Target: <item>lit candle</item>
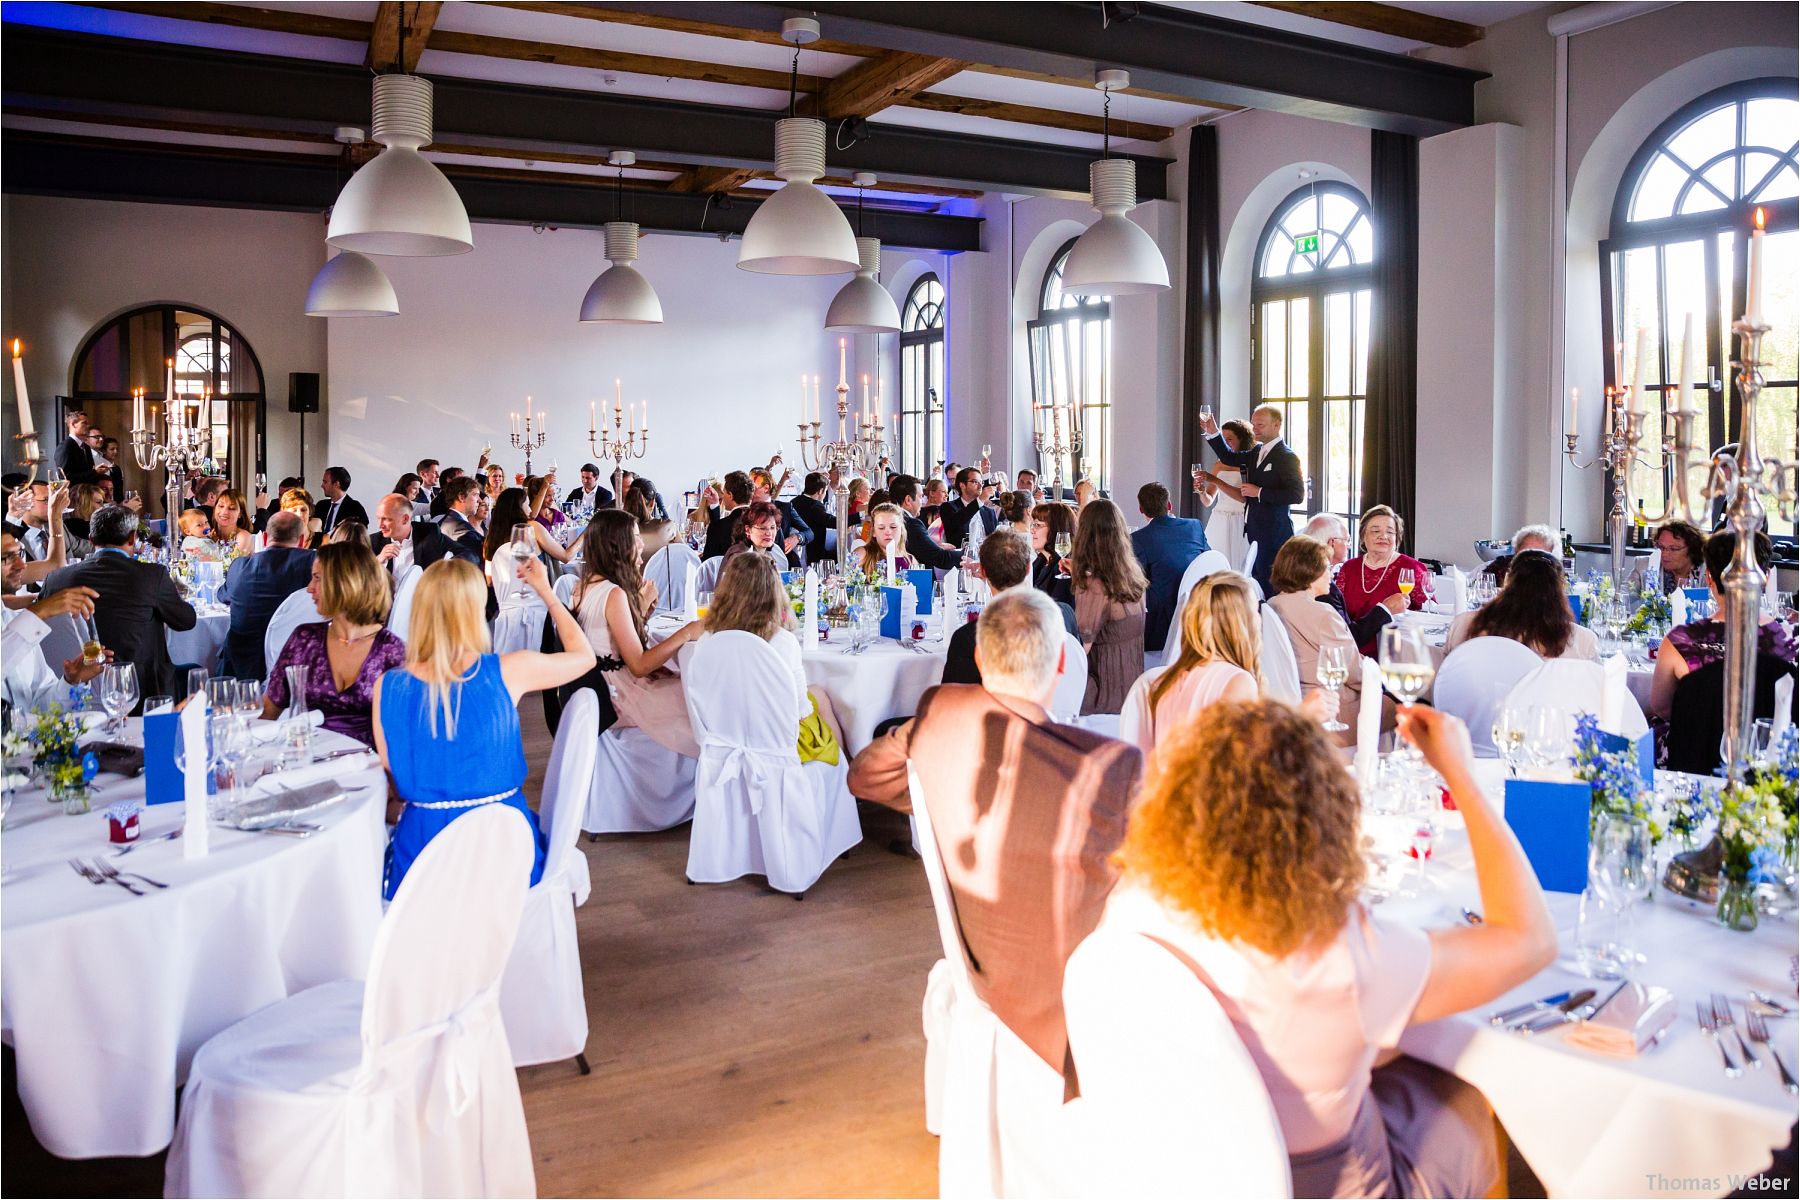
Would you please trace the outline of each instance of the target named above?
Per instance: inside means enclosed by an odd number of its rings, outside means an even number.
[[[636,433],[636,415],[635,406],[629,406],[626,411],[628,433]]]
[[[532,427],[532,398],[529,394],[526,399],[524,422],[524,429],[528,434]]]
[[[1579,414],[1579,388],[1571,387],[1570,392],[1570,402],[1567,420],[1567,436],[1574,437],[1578,434]]]
[[[27,387],[22,362],[22,350],[20,341],[15,338],[12,349],[12,365],[19,412],[20,431],[23,436],[31,436],[36,432],[32,418]]]
[[[1763,250],[1765,234],[1765,220],[1763,208],[1758,207],[1755,212],[1755,227],[1751,234],[1749,248],[1747,282],[1747,306],[1745,318],[1753,326],[1763,324],[1763,297],[1764,275]]]
[[[164,396],[164,403],[169,409],[172,418],[175,409],[177,405],[177,398],[174,379],[174,362],[172,357],[166,360],[167,375]]]
[[[847,338],[840,338],[839,346],[840,352],[840,377],[839,382],[840,386],[847,386],[847,371],[846,356]]]
[[[208,386],[203,389],[202,403],[205,421],[203,428],[209,431],[212,427],[214,415],[212,389]]]
[[[537,416],[537,429],[540,434],[547,432],[547,413],[543,410],[539,410]]]
[[[1650,352],[1649,330],[1641,327],[1637,330],[1632,379],[1632,390],[1628,399],[1630,411],[1634,414],[1643,412],[1645,371]]]
[[[1617,390],[1613,388],[1607,388],[1604,406],[1604,413],[1605,417],[1604,430],[1605,439],[1610,441],[1614,427],[1614,408],[1617,395]]]

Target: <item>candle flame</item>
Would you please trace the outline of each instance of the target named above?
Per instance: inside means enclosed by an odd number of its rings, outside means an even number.
[[[20,339],[14,338],[12,346],[12,357],[16,359],[22,357],[22,353]]]
[[[1765,229],[1765,217],[1763,208],[1759,206],[1755,211],[1755,222],[1756,228],[1760,231]]]

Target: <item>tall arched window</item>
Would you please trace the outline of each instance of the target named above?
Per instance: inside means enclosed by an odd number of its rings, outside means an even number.
[[[1032,377],[1033,429],[1046,447],[1062,446],[1062,454],[1040,453],[1040,475],[1046,485],[1059,473],[1064,487],[1089,477],[1103,494],[1111,492],[1110,297],[1076,296],[1062,291],[1063,270],[1075,239],[1070,239],[1053,257],[1041,285],[1038,317],[1028,323]],[[1081,449],[1078,456],[1071,451],[1074,431],[1080,433]]]
[[[166,361],[174,358],[176,394],[195,403],[209,389],[214,398],[211,452],[218,472],[247,494],[253,490],[255,473],[261,471],[266,420],[265,382],[256,354],[239,332],[218,316],[191,305],[156,305],[137,308],[114,318],[90,334],[77,353],[71,370],[72,394],[63,401],[68,409],[84,409],[107,436],[119,438],[127,488],[148,492],[161,489],[160,471],[154,480],[136,467],[129,439],[133,389],[142,389],[159,415],[166,405]]]
[[[1604,373],[1608,386],[1620,385],[1619,349],[1635,345],[1639,329],[1649,331],[1651,352],[1644,369],[1646,397],[1642,454],[1633,479],[1636,492],[1657,508],[1665,494],[1660,440],[1687,319],[1692,315],[1706,360],[1693,374],[1704,374],[1709,386],[1693,399],[1705,415],[1695,435],[1711,450],[1740,438],[1739,398],[1727,365],[1739,356],[1730,325],[1746,308],[1745,279],[1749,238],[1759,206],[1764,212],[1765,318],[1773,328],[1763,343],[1765,385],[1758,413],[1758,444],[1764,456],[1800,457],[1800,424],[1796,420],[1796,358],[1800,343],[1800,238],[1796,197],[1800,195],[1800,110],[1794,79],[1757,79],[1710,92],[1678,110],[1651,135],[1630,162],[1614,201],[1610,236],[1603,244],[1603,328],[1609,331]],[[1770,533],[1793,535],[1795,528],[1770,512]]]
[[[1283,410],[1282,438],[1300,458],[1308,477],[1306,499],[1295,513],[1333,512],[1353,525],[1359,512],[1375,237],[1366,199],[1351,186],[1328,181],[1311,184],[1288,196],[1265,227],[1257,251],[1252,294],[1253,401],[1274,404]]]
[[[945,292],[936,274],[928,273],[920,277],[910,289],[901,315],[898,459],[900,471],[922,480],[929,477],[944,448]]]

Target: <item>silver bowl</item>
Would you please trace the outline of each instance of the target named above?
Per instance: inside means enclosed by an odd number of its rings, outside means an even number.
[[[1474,541],[1473,545],[1478,555],[1484,563],[1489,563],[1511,552],[1510,540],[1483,539]]]

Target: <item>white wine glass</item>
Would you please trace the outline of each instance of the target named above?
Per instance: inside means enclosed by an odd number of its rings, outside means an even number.
[[[513,594],[515,598],[524,598],[528,593],[522,577],[524,563],[536,553],[535,528],[530,522],[514,525],[508,546],[508,550],[515,562],[515,586]]]
[[[1059,559],[1067,559],[1071,554],[1073,541],[1071,533],[1063,532],[1057,535],[1055,539],[1055,551]]]
[[[1567,714],[1559,707],[1539,705],[1528,710],[1525,740],[1526,755],[1535,768],[1544,769],[1567,759],[1570,740],[1570,727]]]
[[[1350,726],[1338,719],[1340,690],[1348,680],[1348,666],[1343,647],[1335,644],[1320,646],[1317,667],[1318,682],[1325,688],[1330,698],[1328,713],[1322,727],[1325,731],[1335,733],[1347,730]]]
[[[139,691],[134,663],[113,663],[103,667],[99,690],[99,696],[102,706],[109,716],[108,731],[115,733],[123,729],[125,716],[138,701]]]
[[[1388,625],[1380,630],[1378,646],[1378,661],[1385,689],[1402,705],[1413,705],[1424,695],[1435,674],[1435,666],[1421,630],[1410,626]],[[1404,743],[1396,756],[1411,768],[1423,763],[1422,755],[1408,743]]]
[[[1527,732],[1525,714],[1518,709],[1510,706],[1503,706],[1496,711],[1491,733],[1493,744],[1506,766],[1508,777],[1517,777],[1520,755],[1524,747]]]

